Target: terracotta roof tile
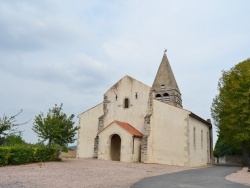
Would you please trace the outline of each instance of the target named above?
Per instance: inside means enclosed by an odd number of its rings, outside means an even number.
[[[123,128],[136,137],[142,138],[143,134],[136,129],[134,127],[127,123],[119,121],[115,120],[117,121],[114,121],[114,122]]]

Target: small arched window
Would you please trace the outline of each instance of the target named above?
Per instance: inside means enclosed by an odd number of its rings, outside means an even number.
[[[161,95],[160,94],[156,94],[155,97],[155,98],[159,100],[160,98],[161,100]]]
[[[209,149],[209,133],[207,131],[207,149]]]
[[[161,86],[161,90],[164,90],[165,89],[165,85],[162,84]]]
[[[124,103],[124,108],[129,108],[129,99],[127,98],[125,98]]]
[[[201,147],[203,150],[203,130],[201,130]]]
[[[169,102],[170,98],[168,93],[164,93],[163,96],[163,101]]]
[[[193,145],[195,149],[196,146],[196,128],[194,126],[193,131]]]

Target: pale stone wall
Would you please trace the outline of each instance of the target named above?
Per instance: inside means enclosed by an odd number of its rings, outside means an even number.
[[[141,158],[141,138],[135,138],[134,141],[134,151],[133,158],[133,162],[140,162]]]
[[[144,118],[147,113],[148,101],[150,91],[150,87],[128,76],[125,76],[107,91],[104,95],[106,97],[107,103],[106,111],[106,115],[104,119],[104,127],[107,126],[115,120],[117,120],[128,123],[138,130],[138,131],[143,132]],[[125,98],[129,98],[129,108],[124,108],[124,102]],[[137,99],[136,97],[137,94]]]
[[[94,157],[94,142],[96,135],[97,137],[98,129],[98,119],[103,113],[103,105],[102,103],[98,105],[87,111],[83,113],[78,116],[79,120],[79,125],[80,129],[78,130],[77,157],[84,158],[90,158]]]
[[[219,164],[223,164],[236,165],[242,166],[243,164],[243,157],[241,156],[236,155],[228,156],[225,155],[225,156],[217,158],[215,158],[215,163]]]
[[[150,87],[128,76],[125,76],[107,91],[104,95],[104,99],[103,103],[79,115],[79,123],[80,129],[78,135],[77,157],[97,157],[100,159],[111,160],[110,154],[111,136],[117,133],[121,138],[121,161],[128,162],[141,161],[145,163],[154,163],[184,166],[203,166],[210,162],[210,154],[211,144],[209,139],[211,132],[205,123],[190,116],[191,112],[153,99],[154,95],[154,91],[150,91]],[[116,120],[128,123],[143,134],[143,138],[135,138],[133,142],[133,135],[113,122]],[[129,100],[129,105],[126,109],[124,102],[126,98]],[[193,132],[195,126],[195,137]],[[134,155],[133,152],[133,144],[134,142]],[[96,137],[99,131],[99,137]],[[203,136],[200,135],[202,130]]]
[[[140,144],[140,140],[136,139],[135,140],[135,145],[134,151],[135,151],[134,155],[132,154],[133,142],[133,135],[132,135],[122,128],[115,123],[112,123],[112,124],[101,132],[100,131],[99,138],[98,157],[98,159],[107,160],[111,160],[110,152],[111,144],[111,139],[114,134],[120,135],[121,141],[120,161],[125,162],[133,162],[133,157],[134,159],[134,160],[139,159],[139,152],[138,152]]]
[[[164,103],[153,99],[153,113],[150,119],[150,133],[148,141],[148,163],[158,163],[163,164],[185,166],[189,166],[188,143],[188,117],[189,111],[184,110]]]
[[[190,116],[189,119],[189,142],[190,148],[189,146],[190,158],[190,166],[204,166],[210,163],[210,149],[209,132],[209,127],[204,123]],[[194,130],[195,128],[195,132],[194,134]],[[202,135],[203,132],[203,137]]]

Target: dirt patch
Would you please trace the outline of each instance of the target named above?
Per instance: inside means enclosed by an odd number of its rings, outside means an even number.
[[[188,169],[189,168],[154,164],[132,163],[127,163],[111,161],[105,161],[94,159],[76,159],[68,158],[70,159],[65,159],[61,162],[56,162],[38,163],[25,165],[0,167],[0,187],[17,188],[15,187],[30,188],[44,188],[51,187],[56,188],[67,187],[71,188],[76,187],[96,188],[103,187],[116,187],[125,188],[146,177],[176,172]]]
[[[61,157],[64,158],[76,158],[76,151],[74,150],[68,150],[67,154],[66,152],[62,152]]]

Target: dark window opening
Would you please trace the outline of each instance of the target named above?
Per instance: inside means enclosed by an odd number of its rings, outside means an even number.
[[[160,100],[161,96],[160,94],[156,94],[155,96],[158,100],[159,98]]]
[[[201,130],[201,147],[203,150],[203,130]]]
[[[117,93],[116,96],[116,102],[118,98],[118,97]]]
[[[194,126],[193,131],[193,145],[195,149],[196,146],[196,130]]]
[[[138,99],[138,93],[136,91],[135,98]]]
[[[164,93],[163,96],[163,101],[165,102],[169,102],[170,101],[170,97],[168,93]]]
[[[161,85],[161,89],[164,90],[165,89],[165,85]]]
[[[129,108],[129,99],[127,97],[124,101],[124,108]]]

